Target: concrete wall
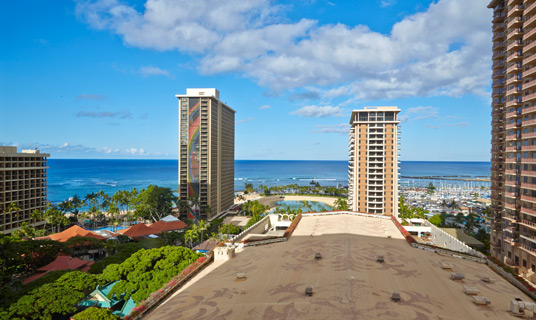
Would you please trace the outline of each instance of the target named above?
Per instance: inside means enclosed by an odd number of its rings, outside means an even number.
[[[439,228],[428,222],[424,224],[432,229],[430,233],[432,237],[434,243],[438,246],[446,248],[452,250],[466,253],[479,256],[483,256],[483,254],[473,249],[457,239]]]

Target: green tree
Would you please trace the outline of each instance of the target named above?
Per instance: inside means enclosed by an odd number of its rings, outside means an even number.
[[[31,238],[44,236],[45,232],[45,230],[43,229],[39,229],[37,230],[29,225],[27,222],[22,222],[19,229],[14,231],[12,234],[13,237],[18,239],[27,238]]]
[[[431,195],[432,194],[435,192],[436,188],[433,184],[434,183],[430,182],[427,188],[427,193]]]
[[[172,209],[173,204],[176,200],[171,189],[154,185],[149,185],[147,189],[141,191],[137,198],[138,206],[137,204],[136,213],[139,217],[156,222],[169,213]]]
[[[198,225],[198,230],[200,234],[201,242],[205,241],[204,240],[204,232],[208,229],[208,225],[205,220],[200,220],[197,225]]]
[[[188,246],[191,248],[193,248],[193,243],[198,239],[198,235],[197,230],[193,229],[189,229],[191,230],[187,230],[184,235],[185,242],[187,242],[191,245]]]
[[[339,197],[334,203],[335,205],[335,209],[338,210],[346,211],[350,209],[349,208],[347,200],[342,198],[343,197]]]
[[[74,315],[73,318],[75,320],[118,320],[121,318],[111,313],[113,312],[109,310],[101,308],[93,307],[91,307],[81,312]]]
[[[253,192],[254,191],[253,186],[251,183],[245,183],[244,195],[245,194],[249,194]]]
[[[165,246],[160,248],[147,250],[143,249],[136,252],[122,263],[109,265],[103,272],[101,277],[106,281],[118,281],[114,286],[107,297],[122,297],[126,300],[131,296],[133,300],[137,303],[145,299],[153,292],[158,290],[174,276],[178,274],[193,262],[197,260],[201,255],[194,252],[188,248],[180,247]]]
[[[160,234],[160,238],[165,245],[173,245],[171,246],[179,245],[182,243],[183,235],[181,232],[174,231],[170,231],[168,232],[164,232]]]
[[[223,224],[220,228],[219,232],[222,234],[239,234],[240,232],[240,228],[231,224]]]
[[[436,215],[432,216],[429,220],[429,222],[436,226],[440,226],[442,223],[441,216],[439,215]]]

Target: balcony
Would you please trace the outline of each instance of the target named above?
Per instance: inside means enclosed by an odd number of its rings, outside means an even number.
[[[536,132],[529,132],[527,133],[523,133],[523,139],[536,137]]]
[[[536,13],[536,2],[535,2],[532,4],[527,6],[524,12],[524,14],[528,16],[528,15],[532,15],[532,14]]]
[[[519,221],[519,223],[527,227],[529,227],[535,229],[536,229],[536,223],[532,222],[528,220],[523,219]]]
[[[521,198],[522,201],[533,202],[531,203],[536,203],[536,197],[534,197],[526,195],[522,195]]]
[[[522,75],[512,75],[508,77],[506,81],[506,85],[516,85],[522,82],[523,78]],[[491,74],[496,78],[500,78],[500,76],[504,75],[504,73],[500,73],[500,70],[496,70],[492,72],[495,73],[497,73],[497,75]]]
[[[517,39],[507,45],[507,49],[506,49],[508,52],[516,50],[520,50],[523,46],[523,41],[521,39]]]
[[[533,248],[523,243],[520,245],[520,249],[521,248],[531,254],[536,255],[536,249]]]
[[[523,170],[522,173],[523,176],[532,177],[536,177],[536,171],[533,171]]]
[[[521,103],[521,99],[513,99],[511,100],[506,102],[506,107],[515,107],[520,106],[522,102]],[[507,119],[508,117],[508,112],[507,114]]]
[[[521,28],[516,28],[514,29],[505,36],[507,36],[507,40],[514,40],[520,38],[522,35],[523,37],[523,29]],[[494,33],[493,41],[497,41],[503,38],[504,37],[504,33],[500,32],[496,32],[498,33]]]
[[[506,91],[506,96],[517,95],[519,95],[520,92],[522,92],[522,89],[518,87],[515,87]]]
[[[493,51],[503,51],[505,46],[505,42],[503,41],[497,41],[499,42],[495,42],[492,47]]]
[[[508,203],[504,203],[504,208],[512,210],[520,210],[521,208],[521,206],[519,205]]]
[[[511,141],[520,140],[521,138],[521,134],[513,134],[511,135],[507,135],[505,140],[507,141]],[[513,162],[515,161],[510,161]]]
[[[505,185],[507,186],[518,187],[522,184],[521,183],[520,181],[512,180],[505,180]],[[519,193],[513,194],[515,193],[511,193],[516,197],[519,197]]]
[[[522,114],[528,114],[534,112],[536,112],[536,106],[534,106],[532,107],[524,108],[522,112],[524,113]]]
[[[536,25],[536,15],[533,16],[529,19],[524,22],[524,27],[525,29],[532,28]]]
[[[515,128],[519,128],[521,127],[521,123],[510,123],[505,126],[506,130],[512,129]],[[516,150],[512,150],[510,151],[514,151]],[[507,150],[508,152],[508,147]]]
[[[536,93],[531,93],[533,94],[526,95],[522,97],[522,102],[532,102],[536,101]]]
[[[518,28],[523,26],[523,27],[527,28],[528,26],[523,24],[523,17],[518,16],[513,19],[512,19],[507,23],[507,27],[508,29],[513,28]],[[501,21],[496,21],[499,22]]]
[[[536,87],[536,80],[531,80],[533,81],[528,82],[524,84],[523,83],[523,88],[527,90],[534,90]]]
[[[509,8],[508,13],[508,17],[518,17],[522,15],[523,13],[524,7],[521,3],[520,5],[512,6],[514,7]]]
[[[521,170],[519,169],[508,169],[504,171],[506,172],[504,173],[512,175],[516,175],[521,173]]]
[[[496,51],[498,52],[494,52],[492,56],[492,59],[495,60],[499,59],[503,59],[505,55],[504,51]]]
[[[522,183],[521,186],[522,188],[536,190],[536,184],[528,183]]]

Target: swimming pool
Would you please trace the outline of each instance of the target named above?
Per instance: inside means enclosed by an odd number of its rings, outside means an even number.
[[[326,204],[322,202],[312,201],[307,201],[308,205],[309,203],[310,208],[305,207],[302,201],[286,200],[281,200],[283,201],[278,201],[274,204],[278,207],[284,208],[288,207],[292,209],[297,209],[301,208],[302,212],[317,212],[328,211],[333,210],[333,207]]]

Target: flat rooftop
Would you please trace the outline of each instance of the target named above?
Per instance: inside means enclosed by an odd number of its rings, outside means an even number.
[[[310,216],[304,215],[293,235],[286,242],[249,248],[237,254],[235,258],[221,265],[149,314],[147,319],[346,319],[515,319],[508,312],[510,300],[517,296],[526,302],[532,300],[485,265],[413,248],[408,244],[390,220],[341,214],[325,216]],[[479,288],[481,296],[486,296],[492,304],[483,307],[473,304],[471,296],[464,294],[463,285]],[[463,283],[450,280],[450,272],[441,268],[441,262],[453,263],[453,272],[463,273],[465,277]],[[399,291],[402,302],[391,302],[391,291]],[[313,286],[314,296],[306,296],[304,292],[307,285]],[[238,272],[247,274],[247,279],[241,282],[235,278]],[[381,264],[376,261],[377,255],[383,255],[386,261]],[[315,252],[322,253],[322,259],[314,260]],[[481,281],[482,276],[493,280],[489,284]]]

